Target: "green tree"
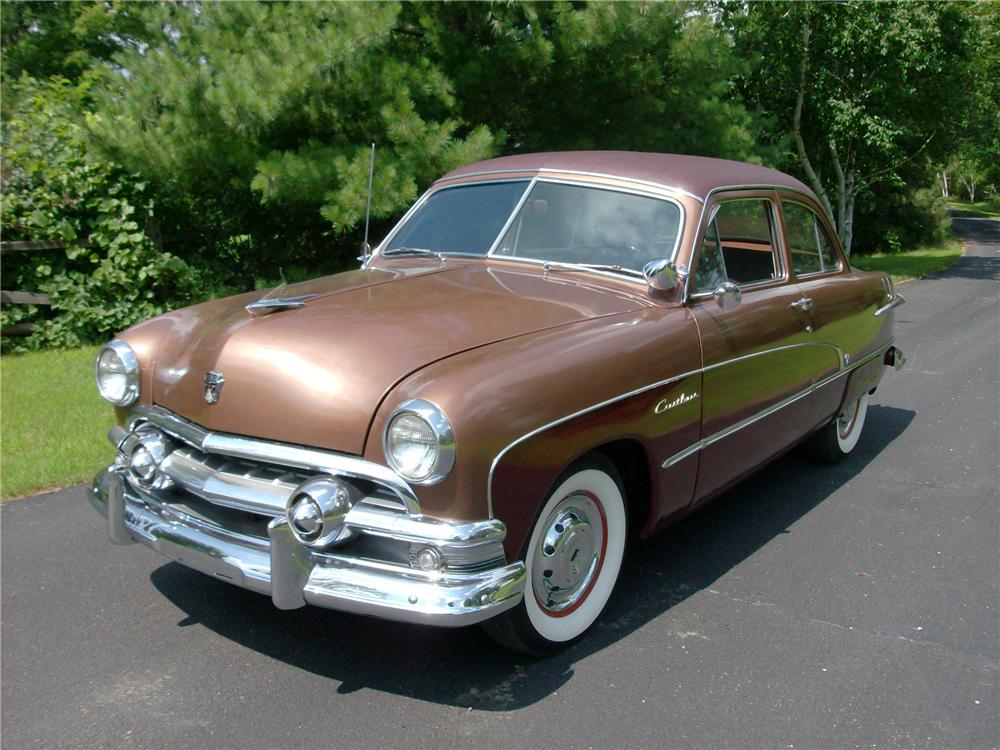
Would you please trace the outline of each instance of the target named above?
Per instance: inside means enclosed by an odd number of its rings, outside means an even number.
[[[511,152],[571,149],[621,149],[690,153],[742,159],[757,159],[753,118],[743,105],[732,81],[747,68],[734,54],[732,42],[693,3],[456,3],[407,5],[401,25],[401,42],[426,51],[453,81],[462,117],[507,134],[506,149]]]
[[[977,53],[970,68],[967,87],[970,93],[968,104],[957,116],[960,126],[959,143],[951,167],[971,202],[991,187],[995,191],[1000,184],[1000,3],[978,3],[974,9],[978,34]]]
[[[23,74],[40,81],[54,76],[77,83],[96,65],[108,63],[117,52],[128,46],[141,46],[141,35],[145,27],[139,13],[139,6],[114,0],[107,2],[51,2],[8,0],[0,4],[0,55],[6,113],[12,111],[11,102],[18,92],[13,86]]]
[[[858,200],[877,186],[902,186],[907,173],[917,172],[929,183],[932,165],[953,150],[958,132],[954,122],[968,100],[968,72],[974,53],[975,25],[968,3],[846,3],[751,3],[741,8],[722,7],[722,18],[733,34],[741,57],[758,59],[753,74],[745,80],[744,90],[749,102],[767,112],[774,124],[771,139],[786,149],[787,159],[802,173],[834,220],[843,245],[850,253],[854,232],[855,210]]]
[[[241,261],[271,268],[295,237],[309,237],[314,247],[302,249],[302,258],[316,260],[316,229],[341,237],[364,219],[370,142],[378,145],[372,214],[384,218],[402,211],[433,177],[456,165],[493,154],[497,143],[486,127],[470,127],[454,116],[455,100],[450,83],[432,61],[411,46],[399,44],[396,28],[401,7],[395,3],[247,3],[146,6],[150,46],[123,52],[115,59],[123,72],[109,75],[88,126],[104,152],[153,180],[158,189],[187,203],[189,219],[231,233],[249,233],[252,241],[242,250]]]

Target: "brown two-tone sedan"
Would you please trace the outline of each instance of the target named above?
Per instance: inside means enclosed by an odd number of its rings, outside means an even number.
[[[141,542],[192,568],[269,596],[282,609],[310,604],[397,620],[452,626],[481,623],[498,642],[527,653],[546,654],[574,642],[597,620],[613,592],[629,535],[650,536],[803,440],[826,460],[839,460],[856,448],[870,397],[887,366],[903,364],[893,338],[893,309],[903,301],[885,275],[853,270],[812,191],[790,176],[758,166],[706,158],[625,152],[579,152],[513,156],[467,165],[436,181],[356,271],[181,309],[129,329],[100,352],[96,367],[99,390],[116,407],[115,462],[95,478],[88,498],[106,518],[113,543]]]

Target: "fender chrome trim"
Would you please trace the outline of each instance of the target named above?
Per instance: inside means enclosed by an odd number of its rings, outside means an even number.
[[[746,418],[695,443],[665,460],[661,465],[661,469],[667,469],[688,457],[717,442],[796,402],[802,398],[880,357],[885,357],[885,353],[892,347],[892,341],[877,350],[857,361],[852,365],[828,376],[812,384],[808,387]]]
[[[887,349],[893,345],[893,338],[850,366],[845,366],[843,352],[838,346],[824,342],[807,342],[771,348],[745,355],[679,374],[636,389],[584,408],[558,419],[545,424],[517,438],[502,449],[492,461],[487,478],[487,499],[489,516],[494,517],[492,492],[494,473],[502,458],[517,445],[547,430],[594,411],[654,389],[737,362],[780,351],[804,347],[826,347],[834,350],[838,353],[839,370],[835,373],[783,401],[747,418],[738,424],[689,446],[666,460],[661,467],[665,469],[696,453],[711,442],[715,442],[785,406],[884,354]]]

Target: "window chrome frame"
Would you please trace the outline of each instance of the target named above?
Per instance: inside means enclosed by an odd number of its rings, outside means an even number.
[[[814,231],[817,236],[817,251],[819,251],[819,223],[824,223],[823,231],[837,259],[837,267],[833,269],[826,268],[821,251],[819,254],[821,270],[799,274],[794,269],[794,262],[791,271],[796,279],[809,279],[822,276],[832,275],[845,272],[849,265],[840,250],[838,243],[833,240],[833,235],[826,223],[821,220],[825,218],[822,213],[805,202],[791,198],[784,198],[779,192],[779,199],[782,205],[782,220],[783,230],[786,230],[784,207],[785,203],[803,207],[812,214],[814,225]],[[789,259],[791,260],[791,248],[789,244]]]
[[[528,190],[491,248],[487,257],[508,260],[522,261],[527,263],[543,265],[547,264],[567,270],[575,270],[574,264],[525,256],[496,255],[497,249],[516,219],[537,183],[544,183],[586,188],[611,192],[615,192],[660,200],[674,205],[678,208],[679,216],[676,234],[669,256],[662,256],[672,262],[676,257],[686,224],[686,214],[683,204],[674,198],[623,186],[596,185],[582,181],[547,177],[535,177]],[[635,273],[641,274],[641,269],[619,272],[579,267],[582,271],[628,279],[646,286],[644,278],[636,278]]]
[[[709,300],[715,297],[715,290],[691,291],[697,263],[703,243],[702,239],[712,221],[716,219],[718,211],[723,205],[733,202],[758,201],[767,203],[771,219],[772,249],[772,256],[777,259],[775,271],[777,275],[772,278],[737,285],[741,291],[754,291],[760,288],[785,284],[791,280],[791,273],[785,261],[785,251],[783,233],[783,225],[779,218],[778,201],[774,195],[760,195],[743,197],[723,198],[713,205],[710,218],[703,230],[700,226],[693,246],[689,265],[690,271],[685,282],[684,302]],[[732,190],[761,191],[772,189],[765,187],[749,187],[745,188],[720,188],[711,192],[722,192]],[[720,235],[719,243],[721,251],[722,241]]]
[[[387,247],[415,213],[434,195],[444,190],[455,189],[468,186],[474,186],[516,182],[522,182],[526,183],[525,191],[516,203],[513,211],[503,223],[500,236],[502,236],[511,219],[523,203],[524,199],[534,182],[534,178],[526,177],[495,179],[437,186],[437,181],[418,198],[397,222],[386,236],[373,250],[371,255],[361,269],[368,269],[377,258],[392,257],[383,255]],[[441,252],[440,256],[451,257],[484,258],[486,254],[469,253]],[[496,238],[490,247],[496,243]]]
[[[510,169],[497,172],[487,172],[463,175],[437,181],[410,208],[377,247],[362,268],[367,270],[376,258],[383,258],[384,249],[416,211],[426,203],[430,196],[442,190],[473,186],[526,181],[528,185],[504,223],[486,254],[442,252],[441,256],[477,259],[493,259],[516,262],[536,266],[549,264],[553,268],[571,271],[577,270],[585,273],[627,281],[645,288],[647,284],[638,272],[630,270],[616,271],[588,268],[571,264],[561,264],[557,261],[517,256],[496,255],[495,251],[515,220],[538,182],[567,185],[628,194],[660,200],[675,205],[680,212],[676,236],[669,256],[663,257],[675,263],[687,224],[687,212],[683,203],[676,198],[656,192],[653,188],[678,192],[701,201],[691,194],[677,188],[639,180],[594,173],[571,172],[578,175],[605,177],[636,183],[637,187],[599,184],[553,176],[513,177],[470,181],[449,185],[448,181],[469,176],[511,174]],[[567,170],[558,170],[569,175]]]

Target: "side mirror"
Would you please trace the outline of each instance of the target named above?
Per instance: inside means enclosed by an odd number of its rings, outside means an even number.
[[[643,275],[650,289],[662,292],[675,292],[680,290],[686,278],[686,274],[677,268],[674,263],[666,259],[658,259],[647,262],[643,269]]]
[[[732,282],[726,281],[719,285],[714,291],[714,295],[720,307],[724,310],[730,310],[739,306],[741,302],[742,293],[739,287]]]

